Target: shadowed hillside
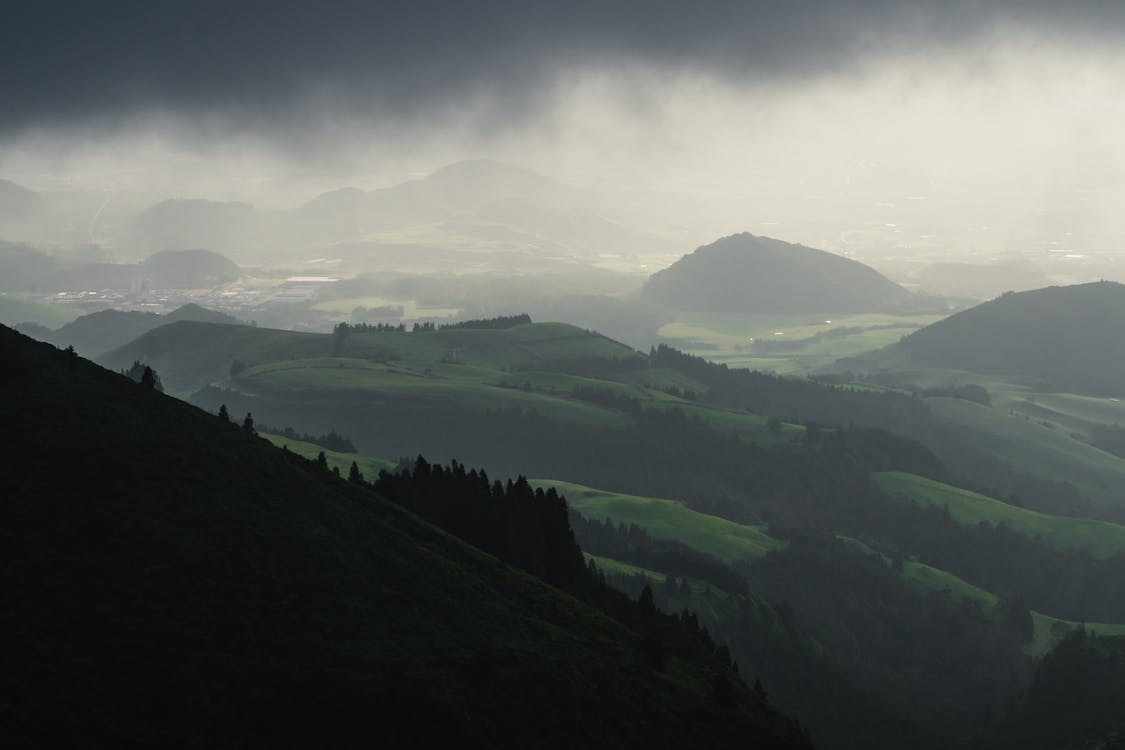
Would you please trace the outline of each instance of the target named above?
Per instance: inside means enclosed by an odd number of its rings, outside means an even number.
[[[710,663],[670,656],[661,670],[653,666],[632,631],[578,601],[428,525],[359,484],[344,481],[249,432],[92,364],[1,328],[3,420],[24,426],[23,439],[5,451],[5,470],[0,477],[0,582],[6,597],[0,616],[4,669],[0,671],[0,734],[17,746],[190,746],[307,745],[336,746],[619,747],[656,746],[775,747],[808,746],[793,726],[736,683],[719,680]]]
[[[230,325],[241,323],[236,318],[189,303],[165,315],[148,312],[132,311],[106,310],[85,315],[42,337],[45,340],[61,347],[74,346],[77,352],[87,357],[95,357],[125,344],[147,332],[159,327],[182,321]]]
[[[1111,282],[1092,283],[1007,294],[919,330],[889,348],[842,363],[848,366],[875,369],[901,369],[928,366],[990,374],[1025,376],[1039,380],[1046,389],[1110,396],[1125,394],[1125,331],[1120,324],[1125,317],[1125,286]]]

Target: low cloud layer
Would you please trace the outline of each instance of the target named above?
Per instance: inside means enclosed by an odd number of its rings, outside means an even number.
[[[420,117],[485,98],[496,119],[519,117],[541,106],[544,93],[567,70],[639,65],[667,71],[691,70],[732,80],[759,80],[835,71],[887,54],[923,54],[1013,29],[1086,43],[1125,30],[1125,7],[1115,3],[981,2],[962,1],[935,3],[865,0],[788,3],[723,1],[692,4],[662,0],[605,3],[588,1],[377,2],[342,0],[315,3],[286,0],[194,1],[126,0],[110,3],[50,2],[46,0],[9,9],[0,28],[0,85],[6,100],[0,107],[0,132],[14,133],[31,128],[122,124],[141,111],[191,118],[200,128],[216,122],[258,130],[308,129],[313,122],[347,113],[378,119]]]
[[[892,0],[786,3],[738,2],[436,2],[174,2],[54,3],[43,0],[6,13],[0,31],[0,176],[40,190],[93,189],[105,193],[102,217],[166,197],[201,197],[287,208],[343,184],[371,188],[397,183],[466,157],[490,157],[520,164],[575,183],[625,194],[660,193],[659,201],[637,198],[662,221],[693,226],[697,238],[748,229],[843,251],[993,253],[1032,247],[1105,249],[1125,246],[1116,211],[1125,199],[1125,148],[1118,135],[1125,78],[1125,4],[1097,2],[903,2]]]

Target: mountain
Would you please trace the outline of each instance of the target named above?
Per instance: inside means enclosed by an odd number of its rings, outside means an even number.
[[[0,732],[13,746],[352,746],[373,744],[397,747],[808,747],[807,738],[747,688],[726,678],[709,662],[667,653],[658,668],[635,632],[591,607],[431,526],[358,482],[347,482],[245,430],[57,349],[0,327],[3,423],[21,425],[20,439],[5,450],[5,470],[0,477],[0,582],[6,597],[0,616],[4,668],[0,673]]]
[[[244,244],[256,241],[261,229],[262,215],[252,205],[236,202],[219,202],[200,199],[169,199],[147,208],[134,218],[125,229],[124,240],[128,246],[142,251],[185,250],[203,247],[223,252],[240,251]]]
[[[333,191],[313,199],[303,208],[310,212],[327,211],[338,217],[342,212],[365,211],[372,213],[370,219],[380,224],[410,224],[421,214],[432,220],[478,211],[492,204],[512,199],[518,199],[561,210],[592,206],[597,202],[594,193],[555,180],[531,170],[488,159],[475,159],[457,162],[439,169],[424,178],[408,181],[392,187],[367,191],[348,189]],[[411,206],[415,209],[400,213]]]
[[[147,332],[158,327],[182,321],[191,321],[218,324],[240,324],[236,318],[189,303],[167,314],[136,311],[105,310],[82,316],[44,337],[48,341],[60,347],[74,346],[77,352],[84,356],[93,358],[127,343]]]
[[[1055,286],[1026,292],[1008,293],[919,330],[886,349],[840,363],[844,366],[883,370],[931,367],[1030,378],[1039,381],[1046,389],[1107,396],[1125,395],[1125,331],[1119,323],[1125,316],[1125,286],[1112,282],[1093,283],[1060,287]]]
[[[710,312],[739,313],[836,313],[877,311],[903,303],[910,298],[910,293],[867,266],[835,254],[774,239],[743,233],[726,237],[686,255],[671,266],[652,275],[643,289],[644,299],[671,308]]]
[[[518,242],[545,254],[636,251],[653,242],[648,233],[636,231],[611,218],[617,207],[596,192],[573,186],[527,169],[492,160],[478,159],[453,163],[421,179],[367,192],[350,189],[339,190],[319,196],[293,213],[302,223],[321,227],[326,236],[339,236],[342,227],[349,229],[356,238],[368,233],[425,225],[440,227],[449,241],[471,246],[479,242]]]

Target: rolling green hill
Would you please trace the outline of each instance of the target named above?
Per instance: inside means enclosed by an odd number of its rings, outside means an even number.
[[[163,373],[170,391],[186,394],[230,376],[231,364],[236,360],[250,367],[272,364],[263,373],[284,371],[287,379],[303,368],[292,360],[338,357],[394,366],[381,371],[434,380],[455,376],[479,382],[485,379],[517,380],[517,376],[507,376],[503,370],[584,357],[622,358],[636,355],[631,349],[604,337],[565,324],[539,323],[499,330],[455,329],[411,332],[392,330],[372,332],[360,331],[341,336],[239,326],[219,328],[212,325],[178,325],[161,327],[98,359],[108,367],[119,368],[119,363],[142,359]],[[309,362],[309,369],[322,369],[323,362]],[[348,389],[354,384],[349,380],[336,384]],[[316,380],[317,372],[305,376]]]
[[[911,294],[867,266],[834,254],[769,238],[743,233],[726,237],[699,248],[667,268],[652,275],[642,291],[645,299],[674,309],[734,313],[826,313],[871,312],[904,303]]]
[[[1006,294],[921,329],[884,350],[841,363],[846,366],[882,370],[907,369],[920,366],[962,370],[979,373],[1029,377],[1041,380],[1045,389],[1097,395],[1120,395],[1125,393],[1125,332],[1118,323],[1125,314],[1125,286],[1111,282],[1093,283]]]
[[[880,472],[873,475],[878,486],[890,496],[902,498],[921,505],[947,508],[954,520],[965,525],[975,525],[980,523],[1003,524],[1033,539],[1039,539],[1048,546],[1060,550],[1083,550],[1098,558],[1104,558],[1125,552],[1125,526],[1091,519],[1054,516],[1022,508],[929,479],[900,472]]]
[[[807,747],[795,728],[740,686],[728,686],[718,700],[711,667],[672,655],[661,672],[646,661],[631,631],[600,613],[417,519],[362,486],[341,481],[248,432],[48,345],[0,328],[4,423],[22,425],[24,439],[7,449],[0,514],[0,583],[6,595],[0,619],[5,667],[0,675],[0,733],[15,746],[101,745],[136,746],[354,745],[511,747],[546,746],[635,747],[639,745]],[[67,471],[58,471],[58,456],[66,456]]]

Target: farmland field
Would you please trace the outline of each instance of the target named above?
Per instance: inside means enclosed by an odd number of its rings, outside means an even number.
[[[658,334],[677,348],[731,366],[788,374],[803,373],[830,366],[838,359],[879,348],[895,342],[908,333],[945,317],[941,315],[848,314],[839,316],[706,313],[675,311],[675,320],[662,326]],[[753,346],[755,342],[799,342],[792,351],[776,352],[760,351]]]

